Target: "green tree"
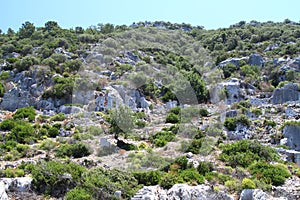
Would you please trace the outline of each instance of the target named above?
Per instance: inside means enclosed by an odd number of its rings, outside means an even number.
[[[109,118],[110,126],[110,132],[115,134],[115,137],[118,138],[118,135],[121,133],[126,133],[130,132],[133,128],[134,126],[133,113],[129,107],[125,105],[119,105],[119,106],[111,110]]]
[[[27,38],[31,37],[31,36],[34,32],[35,31],[35,27],[33,23],[31,23],[28,21],[26,21],[26,22],[22,24],[22,26],[19,30],[18,34],[21,39],[23,38]]]

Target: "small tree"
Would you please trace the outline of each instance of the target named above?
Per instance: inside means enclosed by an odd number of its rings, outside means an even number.
[[[115,138],[118,139],[119,134],[122,133],[126,133],[130,132],[133,128],[134,126],[133,113],[129,107],[125,105],[119,105],[119,106],[111,110],[109,121],[111,125],[110,128],[110,132],[115,134]]]

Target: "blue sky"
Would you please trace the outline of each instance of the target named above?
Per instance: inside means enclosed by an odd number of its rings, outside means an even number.
[[[1,0],[0,23],[0,29],[6,32],[9,27],[17,31],[26,20],[32,22],[37,26],[44,26],[45,22],[52,20],[57,21],[60,26],[66,28],[73,28],[77,26],[81,26],[85,28],[91,25],[96,25],[99,23],[111,23],[117,25],[130,25],[132,22],[161,20],[179,23],[183,22],[195,25],[201,25],[208,29],[228,27],[233,24],[243,20],[248,22],[252,20],[280,22],[287,18],[293,21],[300,22],[300,15],[298,10],[300,6],[300,0],[287,0],[283,1],[279,0],[220,0],[209,0],[205,1],[197,0],[153,0],[149,1],[135,0],[86,0],[82,1],[70,0]]]

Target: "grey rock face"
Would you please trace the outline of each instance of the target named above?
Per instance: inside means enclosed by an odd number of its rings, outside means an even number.
[[[240,200],[269,200],[274,198],[271,197],[267,194],[266,193],[259,189],[244,189],[241,194],[240,196]]]
[[[280,68],[280,70],[285,71],[292,70],[298,72],[300,71],[300,57],[293,59],[288,62]]]
[[[184,184],[175,184],[174,186],[167,191],[162,189],[158,186],[148,186],[144,187],[140,190],[138,192],[135,196],[130,199],[133,200],[163,200],[172,199],[189,200],[193,199],[194,200],[233,200],[233,197],[225,193],[221,192],[216,192],[212,190],[210,186],[204,185],[191,186]]]
[[[246,63],[248,59],[247,57],[242,57],[244,58],[229,58],[219,63],[219,67],[223,67],[230,63],[236,66],[237,67],[239,66],[239,62],[242,60],[244,60]]]
[[[49,108],[49,104],[43,102],[39,103],[40,97],[43,93],[47,87],[53,84],[51,78],[48,74],[48,70],[42,70],[37,68],[30,72],[26,72],[24,71],[15,75],[13,79],[13,83],[14,87],[5,93],[2,99],[0,106],[3,109],[11,111],[14,111],[19,108],[29,106],[33,106],[41,108],[45,107]]]
[[[255,87],[247,83],[245,83],[236,78],[232,78],[232,79],[228,81],[221,84],[223,88],[224,87],[225,87],[227,92],[227,104],[231,104],[237,102],[238,102],[247,98],[249,98],[249,96],[254,94]]]
[[[290,148],[290,149],[298,151],[300,150],[300,126],[290,125],[288,125],[284,127],[283,132],[285,138],[287,138],[287,144]]]
[[[20,177],[16,178],[2,178],[2,180],[5,186],[6,190],[8,190],[14,192],[29,192],[31,188],[31,186],[32,178],[28,177]]]
[[[294,83],[292,84],[287,84],[282,87],[284,88],[277,88],[275,89],[271,98],[271,100],[270,98],[272,104],[280,104],[285,103],[289,101],[296,101],[300,99],[300,94],[298,86],[299,85]]]
[[[81,108],[74,106],[64,106],[64,105],[60,107],[58,111],[63,113],[66,114],[70,114],[79,113],[83,110]]]
[[[259,54],[251,54],[249,58],[249,65],[254,66],[263,66],[265,62],[261,55]]]
[[[237,110],[230,110],[226,112],[226,116],[227,118],[230,117],[236,117],[237,115]]]
[[[8,200],[9,199],[7,194],[5,190],[5,185],[3,181],[0,181],[0,200]]]

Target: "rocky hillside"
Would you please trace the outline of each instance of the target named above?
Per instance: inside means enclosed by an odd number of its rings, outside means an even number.
[[[0,95],[1,101],[0,144],[0,199],[130,199],[134,200],[145,199],[300,199],[300,85],[300,24],[286,20],[281,23],[252,21],[248,23],[242,21],[226,29],[206,30],[200,26],[194,27],[188,24],[172,24],[168,22],[139,22],[127,27],[109,24],[66,30],[53,21],[46,22],[43,28],[26,21],[16,33],[10,29],[0,36]]]

